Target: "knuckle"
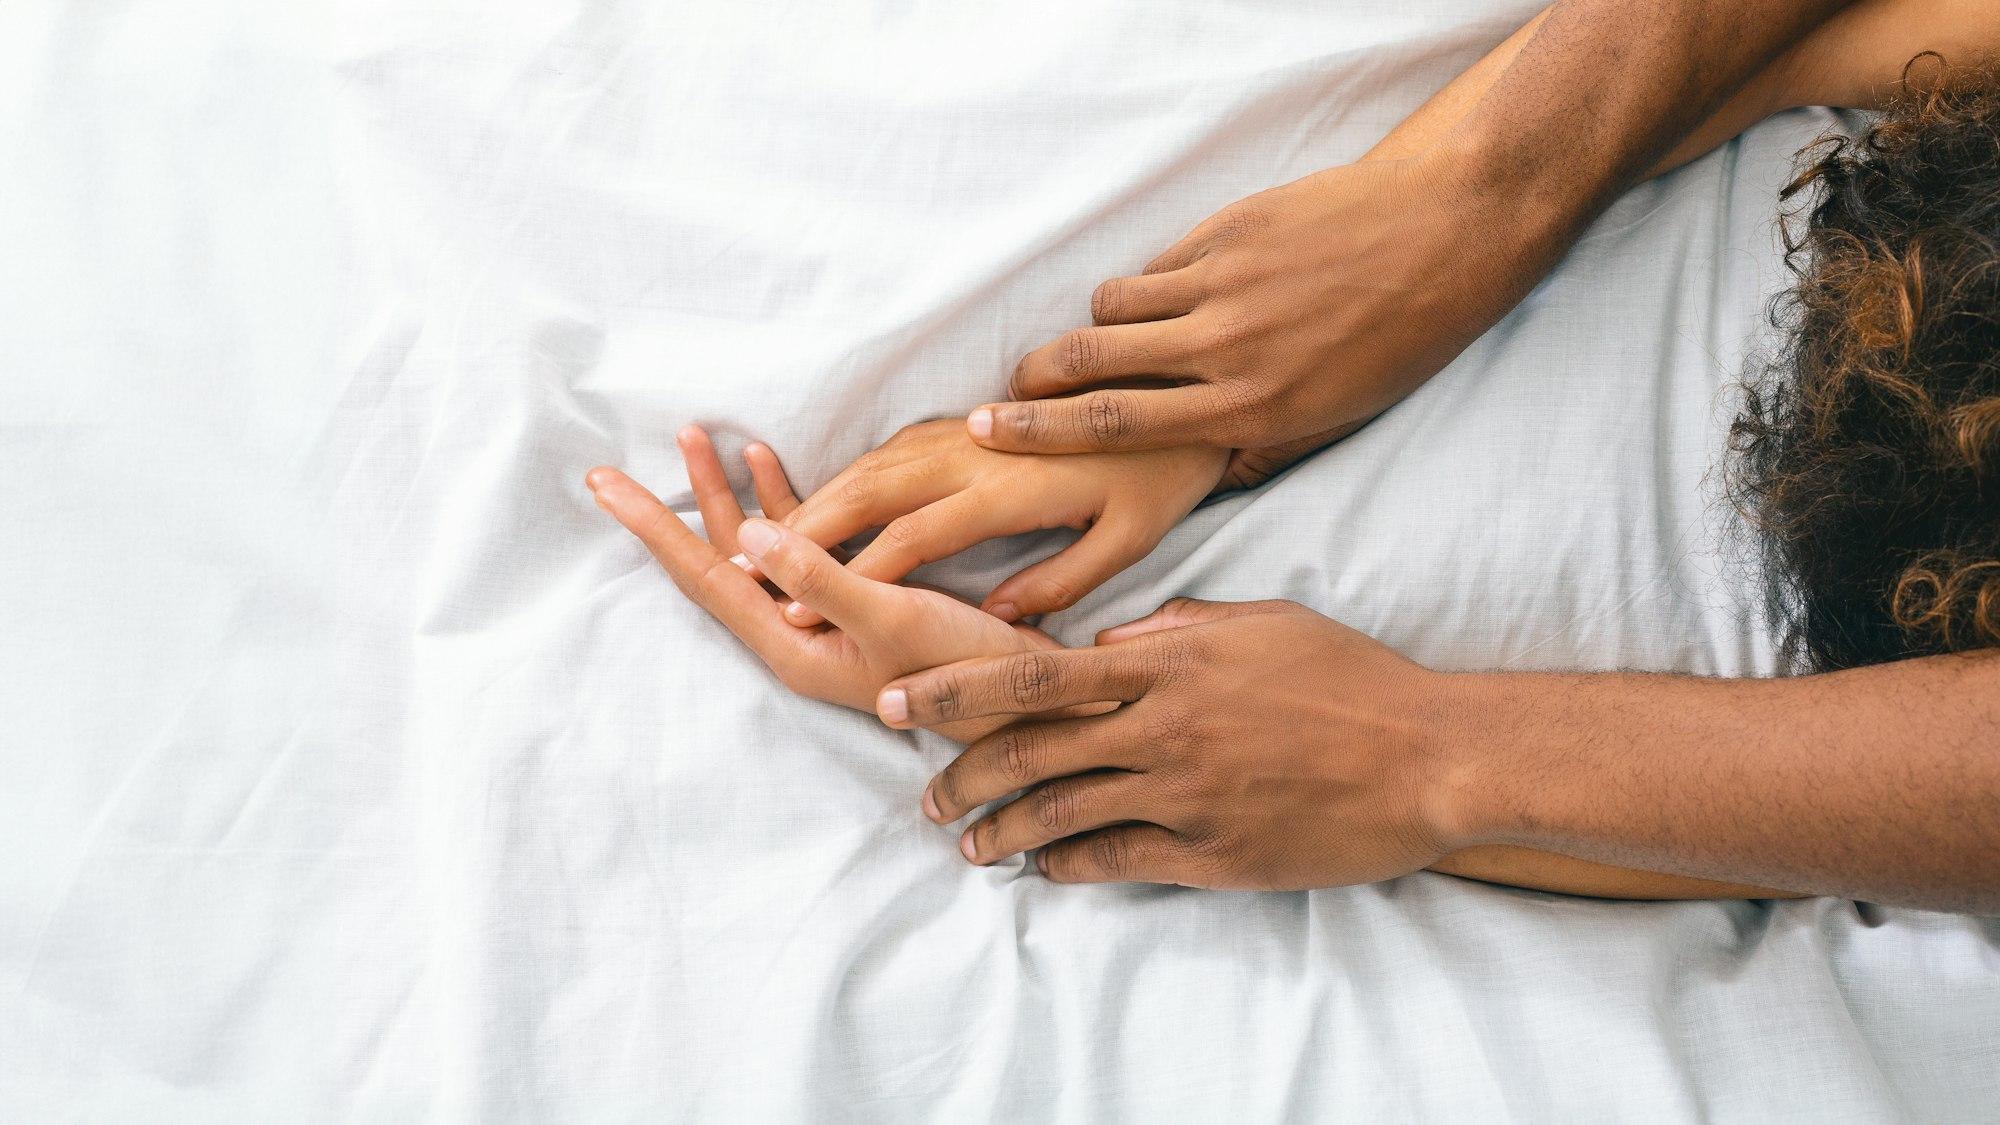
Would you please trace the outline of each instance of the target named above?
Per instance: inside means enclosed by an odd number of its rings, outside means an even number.
[[[1007,432],[1011,433],[1017,441],[1030,446],[1038,445],[1045,441],[1049,433],[1046,409],[1039,403],[1007,407],[999,418],[1004,421]]]
[[[1041,710],[1057,697],[1061,686],[1061,669],[1053,656],[1045,652],[1029,652],[1015,658],[1009,671],[1008,690],[1013,703],[1027,710]]]
[[[1096,377],[1101,367],[1102,355],[1102,342],[1097,333],[1087,330],[1079,330],[1068,333],[1061,339],[1057,362],[1061,373],[1068,379],[1074,381],[1087,381]]]
[[[816,560],[796,566],[787,591],[797,600],[809,602],[824,592],[829,582],[825,567]]]
[[[1082,592],[1073,584],[1065,580],[1053,578],[1044,578],[1040,584],[1040,596],[1037,603],[1048,607],[1047,613],[1068,608],[1081,598]]]
[[[1137,420],[1130,393],[1121,391],[1106,391],[1089,396],[1085,401],[1081,418],[1083,434],[1088,443],[1098,448],[1107,448],[1122,444],[1133,436]]]
[[[997,767],[1003,779],[1015,789],[1024,788],[1038,779],[1043,756],[1039,738],[1025,729],[1015,729],[1003,735],[997,748]]]
[[[1113,879],[1123,878],[1131,869],[1132,859],[1130,843],[1122,832],[1111,831],[1098,834],[1089,840],[1087,846],[1092,866],[1100,873]]]
[[[1118,322],[1128,302],[1128,284],[1120,279],[1110,279],[1098,285],[1092,293],[1090,305],[1093,319],[1100,324]]]
[[[1242,379],[1224,378],[1211,383],[1212,393],[1217,397],[1221,412],[1228,416],[1262,417],[1267,411],[1267,399],[1255,384]]]
[[[1157,641],[1147,649],[1144,655],[1148,675],[1156,682],[1165,684],[1178,681],[1199,662],[1198,642],[1186,636],[1175,635],[1180,630],[1169,630],[1156,635]]]
[[[1240,314],[1230,313],[1219,313],[1206,319],[1198,334],[1198,349],[1205,352],[1231,352],[1241,347],[1251,339],[1255,331],[1255,326],[1251,319]],[[1224,281],[1225,286],[1231,282]]]
[[[1048,785],[1035,790],[1030,797],[1030,812],[1037,826],[1052,837],[1066,835],[1069,827],[1072,823],[1076,797],[1065,785]]]
[[[1212,822],[1200,822],[1182,833],[1182,840],[1188,858],[1197,870],[1213,873],[1224,870],[1236,845],[1227,831]]]
[[[920,520],[906,516],[892,521],[883,528],[878,537],[884,547],[900,553],[907,553],[917,548],[924,538],[924,527]]]
[[[1185,727],[1177,715],[1166,708],[1157,705],[1147,709],[1142,721],[1138,724],[1143,746],[1157,756],[1178,746],[1186,732]]]
[[[952,721],[961,717],[963,706],[963,692],[954,676],[942,675],[916,689],[912,694],[919,694],[929,713],[941,721]]]
[[[1248,201],[1240,201],[1227,208],[1218,215],[1213,241],[1237,241],[1265,229],[1270,223],[1270,213],[1264,206]]]
[[[838,486],[837,495],[844,505],[852,507],[865,507],[871,503],[875,493],[875,483],[872,475],[874,467],[863,463],[877,454],[864,455],[863,461],[856,463],[855,467],[858,471],[846,476]]]

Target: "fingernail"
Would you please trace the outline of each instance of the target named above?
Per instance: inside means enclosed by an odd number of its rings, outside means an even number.
[[[599,467],[591,470],[586,477],[586,484],[594,493],[614,477],[614,470],[604,467]]]
[[[960,847],[961,854],[969,861],[977,864],[976,852],[973,840],[973,830],[969,829],[961,836]]]
[[[943,823],[945,819],[937,805],[933,786],[927,785],[924,791],[922,799],[922,807],[927,817],[936,823]]]
[[[890,688],[882,691],[878,697],[877,708],[878,716],[884,721],[890,723],[900,723],[908,720],[908,706],[906,693],[903,689]]]
[[[751,520],[745,522],[739,527],[737,535],[739,544],[750,557],[760,557],[774,546],[780,538],[780,533],[774,526],[761,520]]]
[[[981,439],[990,438],[993,430],[993,412],[989,409],[981,408],[974,411],[968,416],[967,423],[968,429],[973,437]]]
[[[751,572],[753,569],[753,565],[746,555],[740,553],[731,557],[730,562],[746,572]]]
[[[784,613],[788,618],[799,619],[807,616],[807,608],[800,602],[792,601],[784,608]]]
[[[991,606],[988,611],[990,615],[995,617],[1002,621],[1011,623],[1017,621],[1020,615],[1018,607],[1014,603],[1008,602],[1002,602]]]
[[[1046,877],[1047,873],[1046,851],[1037,851],[1034,862],[1038,873]]]

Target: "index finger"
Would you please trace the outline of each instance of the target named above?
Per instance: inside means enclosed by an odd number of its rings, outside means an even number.
[[[977,444],[1001,451],[1051,454],[1139,450],[1219,443],[1217,422],[1224,414],[1217,393],[1209,386],[1198,384],[1156,389],[1112,389],[1095,391],[1073,397],[992,404],[975,409],[967,418],[967,431]]]
[[[1141,645],[1106,648],[1039,650],[1005,656],[970,659],[897,678],[878,693],[876,714],[891,727],[910,728],[979,717],[1033,715],[1078,705],[1105,702],[1131,703],[1143,697],[1156,678]]]
[[[925,463],[901,463],[879,468],[865,462],[856,462],[806,499],[779,521],[821,546],[830,548],[941,499],[957,490],[958,481]]]
[[[868,579],[846,568],[804,535],[779,523],[760,519],[745,522],[739,530],[739,544],[772,583],[821,617],[854,634],[884,628],[907,606],[908,590]]]
[[[654,495],[618,470],[600,466],[589,473],[586,479],[599,505],[644,543],[677,587],[769,663],[786,646],[795,644],[801,635],[778,616],[777,605],[756,581],[699,536]]]

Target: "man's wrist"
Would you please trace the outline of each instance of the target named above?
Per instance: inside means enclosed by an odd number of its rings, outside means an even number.
[[[1539,162],[1524,155],[1519,144],[1487,127],[1477,113],[1415,157],[1436,189],[1455,197],[1459,207],[1482,219],[1491,237],[1513,243],[1522,268],[1532,269],[1538,279],[1559,259],[1600,208],[1598,194],[1586,188],[1588,181],[1573,175],[1553,175]]]
[[[1497,842],[1522,843],[1503,785],[1509,761],[1515,759],[1508,715],[1519,682],[1539,678],[1519,675],[1467,673],[1432,673],[1434,678],[1424,709],[1426,777],[1422,812],[1434,836],[1451,851]]]

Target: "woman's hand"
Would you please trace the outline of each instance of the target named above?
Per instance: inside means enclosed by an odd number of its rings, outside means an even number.
[[[782,522],[824,547],[832,547],[877,526],[883,531],[847,565],[856,575],[885,582],[897,582],[912,570],[992,538],[1056,527],[1083,529],[1084,535],[1070,547],[1009,577],[986,598],[983,609],[1005,622],[1068,608],[1107,579],[1141,559],[1218,484],[1228,454],[1223,450],[1199,447],[1053,458],[1002,452],[974,445],[957,419],[912,424],[863,457],[789,513]],[[816,624],[822,619],[804,607],[788,608],[787,617],[798,625]]]
[[[1239,451],[1228,468],[1230,485],[1254,484],[1299,456],[1350,432],[1418,387],[1514,305],[1555,260],[1567,217],[1526,197],[1510,197],[1482,160],[1435,145],[1407,158],[1359,163],[1323,171],[1232,204],[1205,221],[1136,276],[1115,278],[1098,285],[1090,303],[1095,326],[1068,332],[1022,359],[1007,391],[1017,401],[978,408],[966,420],[972,439],[992,449],[1040,453],[1070,453],[1204,444]],[[1173,381],[1160,390],[1115,385],[1137,379]]]
[[[1032,629],[1008,624],[937,591],[888,585],[848,570],[805,537],[774,522],[798,506],[776,456],[764,445],[752,445],[744,452],[766,520],[745,520],[709,437],[697,427],[687,427],[678,437],[708,537],[705,541],[651,493],[615,468],[598,467],[586,477],[597,503],[644,542],[677,586],[747,644],[790,689],[814,698],[869,711],[882,684],[898,675],[952,661],[1056,647],[1053,641]],[[805,630],[785,622],[777,600],[729,556],[740,551],[784,593],[809,605],[832,624]],[[1000,719],[924,724],[949,738],[967,742],[996,727]]]
[[[878,698],[877,713],[893,726],[1024,715],[1076,704],[1119,702],[1123,707],[1091,717],[1017,722],[975,742],[926,789],[924,811],[941,825],[1023,789],[1021,797],[973,824],[960,839],[966,858],[983,865],[1039,847],[1041,871],[1060,882],[1141,881],[1240,889],[1299,889],[1376,881],[1423,868],[1466,843],[1438,795],[1446,791],[1445,676],[1421,667],[1356,631],[1288,601],[1222,604],[1179,599],[1147,618],[1101,633],[1098,646],[971,661],[896,679]]]

